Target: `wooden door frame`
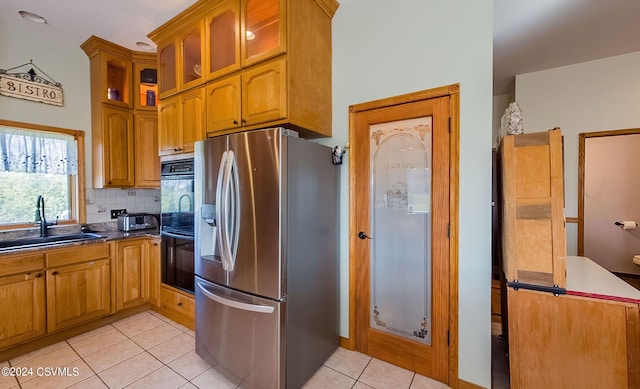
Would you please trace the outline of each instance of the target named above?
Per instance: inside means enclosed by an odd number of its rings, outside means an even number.
[[[356,126],[355,121],[356,113],[363,111],[419,101],[443,97],[450,97],[449,169],[449,197],[450,205],[449,209],[450,229],[449,257],[449,362],[448,385],[454,388],[458,388],[458,243],[459,209],[458,201],[459,193],[459,98],[460,84],[454,84],[445,86],[364,103],[349,106],[349,139],[355,139]],[[350,143],[349,150],[349,217],[349,338],[342,341],[340,345],[354,351],[356,344],[356,287],[358,283],[357,274],[355,266],[355,249],[357,241],[357,229],[355,212],[357,201],[356,195],[355,158],[358,145]]]
[[[578,168],[578,216],[577,220],[578,224],[577,243],[577,256],[584,256],[584,212],[585,180],[586,138],[607,137],[611,136],[628,135],[640,134],[640,128],[633,129],[612,130],[584,133],[579,133]]]

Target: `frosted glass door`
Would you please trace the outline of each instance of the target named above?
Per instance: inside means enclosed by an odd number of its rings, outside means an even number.
[[[371,289],[370,324],[372,328],[425,344],[431,345],[431,234],[431,177],[432,155],[431,149],[432,127],[432,116],[420,118],[370,125],[371,227],[371,266],[370,281]]]

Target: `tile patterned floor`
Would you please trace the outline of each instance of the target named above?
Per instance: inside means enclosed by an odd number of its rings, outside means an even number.
[[[0,375],[0,389],[17,388],[29,389],[34,388],[77,388],[81,389],[106,388],[185,388],[235,388],[239,384],[218,373],[195,354],[194,332],[152,311],[146,311],[66,340],[1,363],[0,368],[6,367],[32,369],[33,374],[17,378]],[[366,389],[374,388],[381,389],[443,389],[449,386],[357,352],[339,348],[305,385],[303,389],[338,389],[343,388]],[[68,374],[53,376],[54,370],[42,370],[37,374],[37,367],[68,367]]]

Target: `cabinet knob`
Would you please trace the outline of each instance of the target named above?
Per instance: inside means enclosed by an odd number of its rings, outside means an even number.
[[[34,277],[37,278],[39,278],[43,275],[40,273],[36,273]]]
[[[180,148],[174,148],[174,151],[177,152],[181,150]]]
[[[247,120],[243,119],[241,120],[244,125],[246,122],[246,121]]]
[[[58,273],[59,272],[55,271],[50,274],[53,276],[54,276],[58,274]]]
[[[182,303],[180,301],[177,305],[180,307],[181,305],[182,307]]]
[[[152,244],[154,245],[152,246],[158,246],[158,243],[156,242]]]
[[[236,121],[235,119],[233,122],[234,125],[237,125],[238,123],[237,119]]]

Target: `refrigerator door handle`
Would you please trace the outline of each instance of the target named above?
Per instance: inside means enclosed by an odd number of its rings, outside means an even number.
[[[225,257],[226,253],[224,247],[225,238],[224,237],[225,230],[224,207],[225,209],[224,203],[223,188],[225,181],[224,176],[226,171],[227,157],[227,151],[223,152],[221,159],[216,187],[216,217],[218,228],[213,231],[217,233],[213,238],[217,240],[222,264],[224,270],[227,270],[227,263]]]
[[[239,186],[238,167],[234,152],[230,150],[229,163],[230,177],[228,178],[230,182],[228,183],[230,194],[228,205],[229,216],[228,221],[231,225],[227,232],[230,235],[229,244],[230,242],[228,263],[230,272],[234,270],[238,244],[239,239],[240,219],[240,193]]]
[[[230,220],[230,210],[233,200],[230,196],[231,187],[230,182],[234,160],[234,153],[232,150],[228,150],[222,156],[227,158],[224,163],[224,172],[222,181],[221,198],[221,242],[221,252],[223,252],[222,259],[223,267],[225,271],[233,271],[234,265],[234,261],[233,254],[231,250],[231,241],[229,224]]]
[[[265,313],[269,314],[274,312],[274,307],[270,306],[259,305],[249,304],[227,299],[223,297],[217,295],[207,290],[203,285],[196,281],[197,286],[206,297],[221,304],[234,308],[242,310],[255,312],[260,313]]]

